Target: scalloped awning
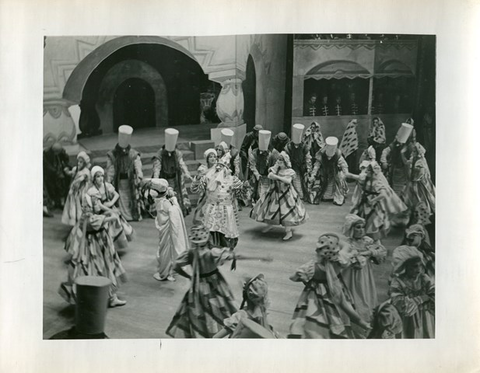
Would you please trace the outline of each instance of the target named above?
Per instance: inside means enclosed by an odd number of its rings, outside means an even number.
[[[305,79],[309,79],[312,78],[317,80],[324,79],[340,79],[346,78],[350,79],[359,78],[369,79],[372,75],[368,70],[359,64],[355,62],[351,61],[330,61],[316,66],[312,69],[305,75]]]

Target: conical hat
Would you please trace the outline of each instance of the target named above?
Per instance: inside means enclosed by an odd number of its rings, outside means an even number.
[[[306,127],[302,124],[297,124],[294,124],[292,128],[292,142],[295,144],[300,144],[302,140],[303,132],[305,128]]]
[[[228,129],[222,129],[221,132],[221,141],[222,141],[226,143],[229,148],[231,144],[233,139],[234,133],[232,130]]]
[[[131,137],[133,132],[133,128],[127,125],[123,125],[118,128],[118,145],[123,148],[126,148],[130,143]]]
[[[271,131],[265,130],[260,130],[259,133],[259,149],[260,151],[264,151],[268,150],[268,149],[270,142],[271,135]]]
[[[167,128],[165,131],[165,148],[168,152],[172,152],[175,150],[178,138],[179,132],[178,130],[171,128]]]
[[[325,152],[327,156],[332,157],[335,153],[337,149],[338,143],[338,139],[335,137],[327,137],[325,141]]]
[[[413,127],[411,124],[403,123],[402,124],[397,133],[396,138],[398,142],[402,143],[406,143],[413,129]]]

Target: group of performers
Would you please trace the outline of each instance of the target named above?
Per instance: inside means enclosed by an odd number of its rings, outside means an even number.
[[[239,210],[251,206],[249,218],[265,224],[263,233],[277,225],[284,226],[283,242],[293,238],[293,227],[307,223],[309,219],[305,204],[317,205],[322,201],[330,201],[339,206],[345,203],[349,190],[348,180],[355,183],[350,213],[345,217],[343,232],[323,233],[318,239],[312,260],[298,268],[289,279],[306,285],[294,310],[288,338],[434,338],[435,274],[435,250],[429,230],[435,211],[435,188],[431,180],[423,146],[416,141],[412,119],[402,124],[393,142],[386,147],[385,127],[380,118],[374,118],[368,140],[369,144],[357,163],[358,140],[356,119],[349,122],[342,140],[332,137],[323,138],[320,125],[314,121],[308,128],[301,124],[292,125],[291,140],[284,132],[274,136],[259,125],[246,135],[239,150],[233,144],[233,130],[223,129],[220,144],[204,152],[204,161],[192,177],[177,146],[178,130],[165,130],[165,142],[154,158],[151,178],[144,177],[140,154],[129,145],[133,130],[130,126],[120,126],[118,144],[107,155],[106,170],[98,166],[91,167],[89,156],[84,151],[78,154],[76,167],[70,169],[60,146],[56,143],[44,153],[44,196],[54,195],[57,207],[63,205],[62,223],[73,227],[64,246],[69,256],[67,281],[61,284],[59,292],[69,303],[75,303],[75,278],[83,275],[108,277],[112,283],[109,296],[110,308],[127,304],[117,296],[119,280],[125,279],[125,271],[119,255],[134,237],[134,231],[129,222],[152,216],[159,235],[157,254],[158,267],[153,276],[156,281],[175,281],[176,273],[190,279],[191,284],[165,333],[173,337],[196,338],[281,338],[268,321],[268,284],[262,273],[245,282],[240,310],[219,268],[224,262],[230,261],[234,270],[237,260],[272,261],[271,257],[246,256],[236,251],[239,239]],[[387,251],[381,242],[395,225],[406,228],[404,242],[393,251],[389,299],[379,305],[373,267],[386,261]],[[193,211],[186,188],[190,180],[190,192],[200,195],[193,213],[193,227],[187,232],[185,218]],[[68,192],[60,192],[59,188],[71,179]],[[54,182],[48,175],[57,175],[64,184]],[[48,203],[44,203],[44,215],[49,216]]]

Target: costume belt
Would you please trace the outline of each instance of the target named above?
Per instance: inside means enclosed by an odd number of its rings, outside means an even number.
[[[218,269],[214,269],[216,270],[206,273],[200,274],[200,278],[206,278],[216,274],[219,272]]]

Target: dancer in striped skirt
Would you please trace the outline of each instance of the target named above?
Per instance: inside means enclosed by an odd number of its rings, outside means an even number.
[[[370,329],[370,325],[360,317],[353,308],[351,301],[351,296],[343,283],[339,274],[343,267],[350,265],[348,261],[343,261],[339,255],[340,247],[340,238],[335,234],[323,234],[319,239],[316,246],[317,258],[301,266],[289,279],[295,282],[303,282],[305,287],[296,305],[288,338],[301,339],[345,339],[354,337],[351,327],[350,320],[366,330]]]
[[[257,221],[270,224],[264,231],[274,225],[281,225],[285,227],[285,235],[283,240],[288,240],[292,238],[293,234],[292,227],[297,226],[306,222],[308,217],[305,207],[293,185],[293,179],[297,176],[291,167],[290,158],[287,153],[282,151],[274,167],[270,167],[268,177],[272,183],[267,193],[260,197],[251,212],[250,217]]]

